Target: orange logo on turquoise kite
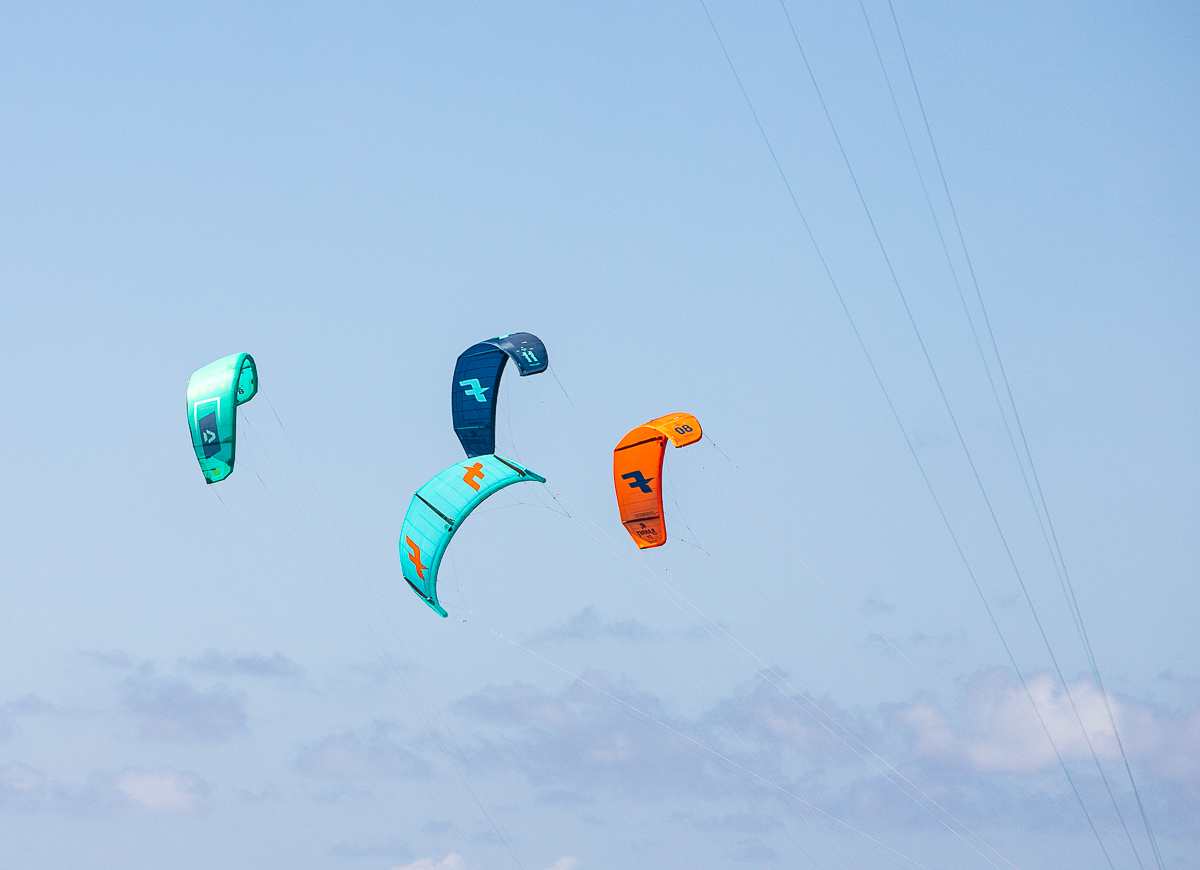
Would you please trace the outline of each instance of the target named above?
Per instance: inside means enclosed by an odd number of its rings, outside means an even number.
[[[420,548],[410,537],[406,536],[405,539],[407,545],[410,549],[409,561],[413,563],[416,569],[418,576],[421,580],[425,579],[423,572],[428,566],[421,563],[421,552]]]
[[[481,462],[477,462],[470,466],[462,466],[467,473],[463,477],[463,481],[473,488],[474,490],[479,491],[480,487],[476,481],[483,478],[484,474]]]

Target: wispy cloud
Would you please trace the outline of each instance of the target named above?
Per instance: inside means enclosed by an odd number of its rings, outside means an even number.
[[[223,653],[208,648],[199,658],[181,660],[182,667],[193,672],[227,678],[235,676],[248,676],[269,679],[297,679],[302,673],[300,667],[293,661],[277,652],[270,656],[255,654],[243,654],[239,655]]]
[[[627,682],[616,682],[600,673],[587,673],[584,682],[571,683],[558,696],[529,685],[490,686],[456,704],[454,710],[481,728],[470,751],[475,763],[486,766],[518,765],[534,783],[555,788],[561,803],[562,789],[577,790],[582,782],[584,795],[597,788],[665,792],[681,788],[702,788],[707,779],[707,770],[695,761],[696,744],[667,736],[677,731],[704,742],[695,725],[671,716],[657,699]]]
[[[402,867],[396,867],[392,870],[465,870],[467,864],[463,857],[452,852],[439,862],[429,858],[420,859]]]
[[[790,759],[807,759],[821,767],[855,764],[862,754],[860,742],[870,745],[878,740],[878,730],[869,717],[857,716],[838,706],[828,697],[813,697],[801,694],[785,671],[764,672],[737,687],[730,698],[720,701],[702,717],[706,733],[723,735],[732,752],[763,758],[785,756]]]
[[[544,791],[537,795],[537,803],[547,805],[555,805],[569,807],[579,807],[593,804],[594,800],[589,797],[581,795],[571,790],[563,788],[557,788]]]
[[[1116,738],[1104,699],[1090,680],[1079,680],[1065,688],[1048,674],[1029,675],[1022,687],[1006,669],[994,669],[972,678],[964,706],[967,718],[954,716],[928,699],[895,706],[886,714],[907,732],[912,752],[919,759],[976,773],[1028,774],[1057,768],[1059,756],[1067,760],[1090,758],[1093,751],[1102,762],[1119,757]],[[1137,743],[1142,743],[1156,731],[1156,717],[1146,709],[1135,710],[1116,697],[1107,699],[1119,728]]]
[[[117,793],[123,796],[130,806],[140,811],[149,812],[194,813],[204,808],[208,798],[208,787],[196,776],[169,771],[150,771],[127,768],[111,778],[111,787]]]
[[[339,857],[360,858],[377,858],[381,857],[397,860],[409,860],[412,856],[412,852],[406,843],[397,838],[392,838],[386,841],[363,845],[344,841],[340,842],[331,850],[331,854]]]
[[[245,730],[247,719],[245,693],[220,685],[208,690],[199,690],[183,679],[157,677],[152,673],[140,672],[125,680],[119,703],[121,708],[138,722],[141,736],[152,739],[175,741],[216,741]]]
[[[129,767],[119,771],[93,773],[84,787],[55,785],[54,806],[76,815],[194,815],[210,809],[209,788],[206,782],[194,774],[168,769],[151,770]]]
[[[716,812],[737,780],[763,786],[765,795],[782,788],[840,819],[908,827],[941,824],[923,809],[927,799],[911,800],[902,776],[974,819],[1030,825],[1077,812],[1045,730],[1050,733],[1089,803],[1102,808],[1107,799],[1088,748],[1089,739],[1123,801],[1131,801],[1105,702],[1089,679],[1072,681],[1069,694],[1045,673],[1026,678],[1045,725],[1044,730],[1020,683],[1007,671],[998,668],[969,678],[959,701],[925,698],[858,711],[843,709],[825,697],[805,697],[782,680],[788,675],[765,671],[716,704],[692,717],[679,717],[635,685],[590,672],[585,678],[595,689],[575,681],[554,692],[525,684],[487,687],[455,704],[452,710],[473,725],[474,735],[463,742],[477,770],[520,771],[548,804],[585,805],[608,793],[690,794],[715,811],[691,821],[697,827],[738,820]],[[1144,794],[1171,808],[1174,829],[1199,816],[1200,812],[1200,709],[1182,711],[1158,709],[1113,696],[1108,701]],[[1072,709],[1072,700],[1087,733],[1086,740]],[[759,832],[746,830],[748,844]]]
[[[110,651],[80,651],[75,654],[96,665],[107,668],[112,668],[120,670],[132,670],[135,666],[131,657],[124,650],[112,650]]]
[[[466,870],[468,864],[462,856],[452,852],[440,861],[432,858],[423,858],[406,865],[392,868],[392,870]],[[563,856],[545,870],[577,870],[581,865],[579,859],[573,856]]]
[[[10,763],[0,766],[0,811],[24,813],[47,811],[77,816],[145,815],[154,814],[191,815],[207,811],[210,807],[209,785],[197,775],[170,769],[145,769],[130,767],[117,771],[100,771],[89,774],[84,785],[52,781],[45,772],[27,764]]]
[[[0,739],[12,738],[18,733],[18,717],[41,715],[77,715],[77,711],[71,711],[58,707],[34,693],[30,693],[22,697],[0,704]]]
[[[375,729],[369,734],[351,732],[327,737],[300,749],[296,761],[297,768],[306,775],[338,780],[366,779],[401,777],[429,777],[432,769],[426,760],[409,749],[408,743],[396,740],[380,729]]]
[[[17,763],[8,763],[0,767],[0,809],[6,810],[27,811],[38,809],[44,802],[47,783],[46,775],[41,771],[28,765]]]
[[[540,632],[529,641],[532,644],[577,641],[593,641],[603,639],[614,639],[626,641],[646,641],[654,639],[654,634],[648,626],[634,619],[628,619],[606,622],[602,620],[595,608],[588,606],[556,627]]]

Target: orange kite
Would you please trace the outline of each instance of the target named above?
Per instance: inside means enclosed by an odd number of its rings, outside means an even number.
[[[661,472],[667,439],[677,448],[693,444],[702,437],[701,426],[695,417],[686,413],[674,413],[653,420],[630,431],[614,449],[614,484],[622,522],[639,548],[653,548],[665,543],[666,535],[661,488]]]

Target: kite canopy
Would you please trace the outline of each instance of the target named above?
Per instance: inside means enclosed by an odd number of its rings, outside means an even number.
[[[669,439],[676,448],[696,443],[702,436],[701,426],[694,416],[684,413],[674,413],[653,420],[630,431],[614,449],[614,484],[622,522],[640,549],[661,546],[667,540],[661,490],[661,473],[666,443]]]
[[[544,478],[512,461],[496,455],[481,455],[453,465],[438,474],[418,490],[411,501],[403,523],[399,546],[403,574],[407,582],[428,606],[444,618],[448,615],[437,599],[436,580],[441,559],[455,532],[470,513],[492,494],[512,484],[524,481],[546,482]]]
[[[187,385],[188,418],[194,450],[208,485],[226,479],[233,470],[235,455],[236,406],[252,399],[258,390],[258,376],[253,358],[247,352],[231,355],[209,364],[193,373]]]
[[[495,453],[495,438],[496,396],[505,364],[510,357],[517,366],[522,377],[540,373],[547,369],[548,359],[544,344],[534,335],[522,332],[497,337],[471,346],[459,356],[455,368],[452,389],[452,413],[454,429],[468,457]]]

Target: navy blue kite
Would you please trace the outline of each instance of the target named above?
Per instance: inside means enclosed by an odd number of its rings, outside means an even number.
[[[457,358],[452,387],[452,413],[454,429],[468,457],[495,453],[496,396],[507,359],[512,358],[522,377],[544,372],[549,364],[544,344],[534,334],[519,332],[490,339],[471,346]]]

